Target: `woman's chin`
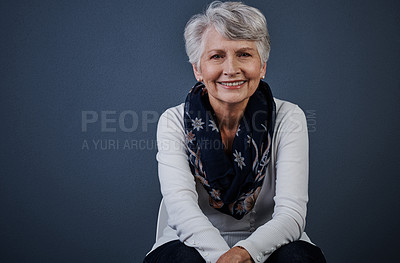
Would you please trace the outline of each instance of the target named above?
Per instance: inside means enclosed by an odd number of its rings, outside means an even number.
[[[246,97],[242,96],[225,96],[221,98],[220,97],[219,101],[225,104],[237,105],[238,104],[247,102],[247,101]]]

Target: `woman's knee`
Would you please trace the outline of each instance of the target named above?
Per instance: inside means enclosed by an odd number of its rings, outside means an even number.
[[[309,243],[304,241],[294,241],[280,248],[273,253],[268,259],[265,263],[326,263],[325,258],[320,248]]]
[[[166,243],[153,251],[144,259],[144,263],[204,263],[204,260],[195,248],[189,247],[177,240]]]
[[[178,249],[174,255],[175,260],[177,260],[173,262],[178,262],[197,263],[205,263],[204,259],[201,256],[197,251],[195,248],[189,247],[181,243],[182,244],[179,249]]]

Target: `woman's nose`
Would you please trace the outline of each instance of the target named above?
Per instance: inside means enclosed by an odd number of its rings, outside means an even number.
[[[233,57],[227,57],[224,64],[224,75],[232,76],[236,75],[240,73],[240,69],[238,61]]]

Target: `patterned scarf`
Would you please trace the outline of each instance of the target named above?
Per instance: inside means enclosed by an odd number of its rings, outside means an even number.
[[[184,119],[189,163],[193,174],[203,185],[209,195],[209,203],[214,208],[237,219],[243,218],[254,206],[261,189],[270,159],[270,151],[275,121],[276,110],[272,94],[267,83],[260,81],[258,88],[249,100],[243,116],[240,121],[232,146],[232,155],[228,156],[225,152],[216,116],[210,104],[207,91],[203,83],[198,83],[190,90],[185,102],[185,115]]]

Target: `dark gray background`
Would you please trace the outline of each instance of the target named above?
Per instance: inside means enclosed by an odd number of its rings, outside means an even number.
[[[0,214],[0,262],[140,262],[154,241],[156,217],[160,196],[157,174],[155,139],[156,126],[154,119],[166,109],[182,102],[186,93],[195,81],[184,50],[183,28],[190,16],[203,10],[208,1],[189,0],[181,1],[0,1],[0,85],[1,89]],[[272,49],[267,71],[267,79],[275,96],[299,104],[308,116],[310,132],[310,197],[307,230],[313,241],[322,247],[329,262],[390,262],[398,256],[399,216],[399,169],[400,35],[400,6],[398,0],[274,1],[245,1],[259,8],[267,17],[272,43]],[[122,142],[126,140],[137,142],[131,149],[95,149],[91,140]],[[82,115],[85,111],[106,112],[110,123],[99,121],[88,125],[86,132],[82,131]],[[138,123],[138,128],[131,132],[124,132],[117,120],[128,113],[124,119],[126,128]],[[82,149],[83,140],[88,140],[89,149]],[[105,132],[102,124],[117,131]]]

